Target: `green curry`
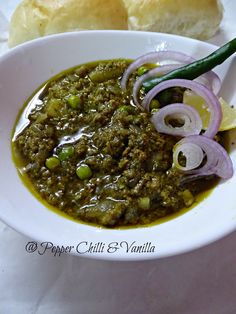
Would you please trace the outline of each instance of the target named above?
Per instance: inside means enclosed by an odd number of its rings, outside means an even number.
[[[127,91],[123,92],[120,87],[120,77],[129,64],[129,60],[111,60],[85,64],[64,72],[46,83],[27,103],[18,117],[12,141],[13,147],[13,156],[24,183],[29,182],[38,195],[50,205],[77,220],[102,226],[113,227],[146,225],[157,221],[163,217],[168,216],[194,204],[197,195],[214,184],[216,178],[210,178],[193,182],[186,182],[182,174],[172,167],[172,149],[179,138],[158,133],[150,121],[151,113],[144,112],[133,105],[131,95],[132,82],[138,73],[134,74]]]

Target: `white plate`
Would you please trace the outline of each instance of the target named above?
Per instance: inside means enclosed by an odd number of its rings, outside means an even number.
[[[46,80],[65,69],[83,63],[96,60],[116,58],[135,58],[141,54],[155,50],[166,49],[178,50],[188,53],[197,58],[202,57],[216,49],[216,47],[203,42],[171,35],[153,33],[112,31],[91,31],[87,32],[71,33],[52,36],[36,40],[20,46],[10,51],[0,59],[0,93],[1,97],[0,118],[0,150],[1,154],[0,169],[1,178],[0,183],[0,218],[20,232],[40,242],[49,241],[60,246],[74,246],[70,253],[95,258],[115,260],[134,260],[158,258],[182,253],[205,245],[235,230],[236,224],[236,195],[235,190],[236,176],[224,183],[217,186],[208,198],[186,214],[165,223],[151,227],[126,230],[108,230],[80,224],[64,218],[49,210],[40,203],[27,189],[22,183],[12,162],[10,142],[12,129],[18,112],[28,97]],[[236,95],[234,87],[235,78],[235,61],[231,59],[216,69],[223,81],[223,85],[221,94],[226,100],[236,103]],[[127,252],[127,245],[133,244],[142,248],[139,253]],[[85,252],[89,247],[90,243],[97,244],[97,253],[95,248]],[[231,154],[235,168],[236,155],[234,150]],[[108,250],[109,245],[116,246],[117,242],[117,250]],[[79,253],[75,250],[79,244]],[[98,250],[98,243],[100,243],[100,250]]]

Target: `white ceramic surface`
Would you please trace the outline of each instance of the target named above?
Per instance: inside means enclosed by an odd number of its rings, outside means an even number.
[[[11,158],[10,141],[11,133],[17,113],[25,101],[39,85],[57,73],[75,65],[95,60],[114,58],[134,58],[146,52],[162,49],[170,49],[183,51],[197,57],[202,57],[216,49],[216,47],[202,42],[176,36],[152,33],[108,31],[92,31],[86,32],[62,34],[40,39],[20,46],[10,51],[0,59],[0,93],[1,97],[0,118],[0,149],[1,153],[0,170],[1,175],[0,186],[0,218],[15,229],[28,236],[41,242],[48,241],[61,246],[74,246],[72,253],[79,255],[75,249],[79,243],[83,242],[95,244],[101,242],[106,249],[101,253],[90,252],[80,255],[88,257],[115,260],[129,260],[150,259],[173,255],[188,251],[205,245],[235,230],[236,224],[236,195],[234,191],[236,176],[224,183],[217,186],[212,194],[203,202],[187,213],[175,219],[153,227],[125,230],[107,230],[79,224],[64,218],[49,210],[36,200],[21,182]],[[216,69],[223,81],[221,94],[228,101],[236,103],[236,96],[233,81],[235,77],[236,62],[232,59]],[[131,253],[126,251],[126,245],[112,252],[107,250],[110,243],[117,242],[119,246],[122,241],[126,241],[130,244],[143,245],[150,242],[156,252]],[[235,167],[236,155],[233,151],[231,155]],[[83,252],[86,246],[84,243]]]

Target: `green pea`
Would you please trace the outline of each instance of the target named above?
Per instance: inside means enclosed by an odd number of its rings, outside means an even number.
[[[152,99],[151,103],[150,104],[150,110],[155,109],[159,109],[161,106],[158,100],[156,99]]]
[[[74,147],[72,146],[66,146],[65,148],[64,146],[58,154],[58,158],[59,156],[60,161],[64,161],[66,160],[72,156],[73,156],[74,152]]]
[[[137,72],[138,76],[142,76],[144,74],[148,71],[148,68],[147,68],[143,66],[142,66],[138,68]]]
[[[78,177],[82,180],[84,180],[89,179],[92,175],[92,171],[88,165],[84,164],[82,165],[81,165],[76,169],[76,173]]]
[[[81,98],[77,95],[71,95],[67,100],[68,104],[72,107],[70,108],[77,109],[80,107],[81,103]]]
[[[60,165],[60,160],[56,157],[55,156],[47,158],[45,164],[48,169],[51,170],[55,169],[56,167]]]
[[[150,207],[150,198],[148,197],[141,197],[143,198],[139,198],[138,202],[138,206],[142,209],[144,210],[148,210]]]

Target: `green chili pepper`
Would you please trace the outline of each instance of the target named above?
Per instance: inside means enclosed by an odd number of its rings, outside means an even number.
[[[187,79],[192,80],[207,72],[211,70],[218,65],[222,63],[236,51],[236,37],[230,41],[205,58],[201,59],[182,67],[168,73],[160,77],[158,77],[145,81],[143,84],[146,93],[147,92],[158,84],[164,81],[172,79]]]

